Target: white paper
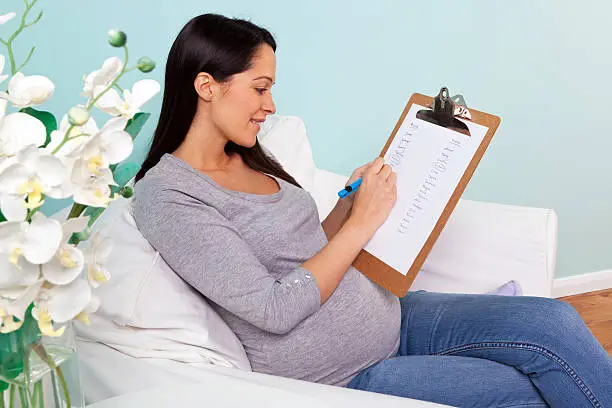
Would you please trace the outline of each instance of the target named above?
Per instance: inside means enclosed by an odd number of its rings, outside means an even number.
[[[384,157],[386,163],[390,165],[397,174],[397,200],[388,218],[366,245],[364,249],[394,269],[406,275],[431,233],[489,128],[464,120],[472,135],[468,136],[416,118],[417,111],[428,108],[413,104]]]

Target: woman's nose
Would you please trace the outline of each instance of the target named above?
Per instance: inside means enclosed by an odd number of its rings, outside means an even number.
[[[276,112],[276,108],[272,97],[271,94],[266,100],[262,108],[269,114],[273,114]]]

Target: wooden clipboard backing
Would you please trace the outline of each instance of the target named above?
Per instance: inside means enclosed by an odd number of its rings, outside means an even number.
[[[355,268],[381,286],[399,297],[403,297],[407,292],[412,284],[439,236],[466,187],[500,123],[499,117],[468,108],[471,115],[471,122],[485,126],[489,129],[486,134],[449,200],[429,237],[406,275],[402,274],[368,252],[362,249],[353,263]],[[433,98],[425,95],[415,93],[410,98],[389,139],[379,156],[383,158],[413,104],[429,107],[433,106]]]

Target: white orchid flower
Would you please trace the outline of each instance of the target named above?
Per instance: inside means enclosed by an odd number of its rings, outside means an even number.
[[[11,263],[10,254],[0,254],[0,292],[5,289],[14,289],[18,287],[26,287],[35,283],[40,277],[40,270],[39,265],[36,265],[29,262],[22,257],[18,258],[15,263]]]
[[[123,67],[123,62],[117,57],[111,57],[105,60],[101,69],[94,71],[87,75],[84,81],[84,86],[82,95],[90,98],[94,98],[94,90],[98,87],[107,88],[120,73]]]
[[[95,207],[106,207],[112,201],[118,197],[117,193],[111,197],[111,185],[116,186],[111,170],[107,168],[99,170],[99,174],[94,174],[89,172],[86,165],[81,161],[77,161],[73,169],[71,180],[75,187],[75,191],[72,199],[77,203]]]
[[[49,282],[55,285],[65,285],[71,283],[82,273],[85,262],[84,254],[81,250],[70,244],[68,242],[73,233],[79,232],[88,227],[89,217],[70,218],[62,224],[63,234],[60,246],[54,257],[42,266],[42,276]]]
[[[19,112],[13,113],[5,116],[6,106],[6,101],[0,99],[0,159],[13,156],[26,147],[30,145],[40,146],[44,144],[46,139],[46,129],[44,124],[38,119],[25,113]]]
[[[25,311],[29,305],[36,297],[43,281],[40,277],[40,266],[27,261],[24,257],[19,256],[19,247],[12,249],[10,243],[5,239],[0,239],[0,250],[4,249],[2,254],[0,254],[0,326],[4,326],[0,332],[5,332],[12,331],[19,328],[20,324],[16,326],[12,316],[17,317],[21,322],[24,318]],[[21,223],[15,223],[5,222],[0,225],[0,234],[5,238],[20,234],[23,224]]]
[[[93,174],[99,174],[100,170],[107,168],[109,165],[118,163],[129,157],[133,149],[133,141],[130,135],[123,130],[127,122],[126,118],[117,117],[109,120],[102,129],[95,135],[83,146],[81,156],[82,164],[85,164],[88,171]]]
[[[8,75],[4,75],[2,74],[5,66],[5,56],[1,54],[0,55],[0,83],[4,82],[8,77]]]
[[[53,198],[67,198],[70,194],[61,187],[69,176],[68,171],[59,158],[41,153],[41,149],[31,145],[16,154],[16,162],[5,168],[0,175],[0,208],[7,219],[11,221],[17,221],[25,219],[28,210],[40,207],[44,203],[43,194]],[[23,201],[27,196],[28,202]]]
[[[41,289],[35,302],[35,306],[32,311],[32,315],[38,322],[41,332],[45,335],[57,337],[63,334],[65,327],[62,327],[57,330],[53,327],[53,323],[59,324],[67,322],[75,318],[91,305],[92,301],[92,290],[88,283],[83,279],[76,279],[67,285],[44,287]]]
[[[8,87],[8,93],[4,92],[0,94],[0,98],[6,99],[19,109],[27,107],[40,105],[52,96],[55,90],[55,86],[49,78],[40,75],[26,76],[19,71],[10,79]]]
[[[47,153],[52,154],[60,159],[64,159],[72,155],[76,157],[83,145],[88,141],[90,137],[96,134],[100,131],[93,117],[90,117],[88,121],[83,125],[79,126],[73,126],[68,135],[69,140],[55,153],[53,152],[63,141],[67,133],[71,126],[68,121],[68,116],[67,114],[61,119],[58,130],[52,131],[50,137],[50,143],[43,149]],[[66,167],[71,168],[71,166]]]
[[[136,82],[133,86],[131,91],[127,89],[123,91],[123,100],[115,89],[111,89],[104,93],[96,103],[96,106],[103,111],[114,116],[122,116],[129,119],[133,118],[136,113],[140,112],[140,108],[160,91],[161,87],[157,81],[150,79],[144,79]],[[103,91],[105,87],[96,87],[94,90],[94,95],[97,95]]]
[[[29,262],[36,265],[44,264],[50,260],[59,248],[62,237],[62,227],[60,222],[51,218],[47,218],[44,214],[37,212],[32,218],[31,224],[25,221],[16,222],[14,221],[8,221],[0,223],[0,254],[8,255],[9,263],[19,269],[20,267],[20,260],[22,256]]]
[[[0,333],[7,333],[16,330],[20,328],[25,316],[25,312],[29,306],[36,298],[44,281],[40,279],[31,285],[23,287],[19,287],[12,289],[4,289],[0,290]],[[14,317],[20,320],[15,323]]]
[[[90,323],[88,315],[96,312],[99,308],[101,303],[99,298],[93,294],[92,295],[89,304],[85,308],[85,309],[76,316],[75,315],[75,319],[79,320],[88,326]]]
[[[16,13],[15,12],[11,12],[1,15],[0,16],[0,25],[2,25],[6,23],[15,17],[16,17]]]
[[[87,275],[90,284],[94,289],[107,282],[110,278],[110,274],[103,266],[109,257],[112,250],[112,240],[108,238],[101,238],[99,232],[96,232],[92,238],[92,243],[90,247],[84,250]]]
[[[121,162],[130,155],[133,149],[133,142],[131,136],[124,130],[127,119],[120,117],[109,119],[102,129],[83,146],[80,152],[80,156],[74,163],[71,175],[71,181],[75,189],[74,198],[75,202],[96,207],[106,207],[115,197],[110,197],[110,185],[116,185],[109,165]]]

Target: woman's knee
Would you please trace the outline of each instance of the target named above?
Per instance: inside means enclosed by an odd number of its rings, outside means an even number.
[[[530,298],[528,314],[527,315],[532,326],[539,328],[539,331],[549,335],[552,334],[559,338],[568,337],[576,338],[581,332],[587,335],[588,329],[584,321],[575,308],[568,303],[557,299],[538,297]]]
[[[575,308],[567,302],[557,299],[538,297],[536,297],[534,301],[535,305],[534,313],[538,314],[542,318],[548,321],[554,320],[552,321],[560,322],[564,325],[569,325],[584,324],[584,322]]]

